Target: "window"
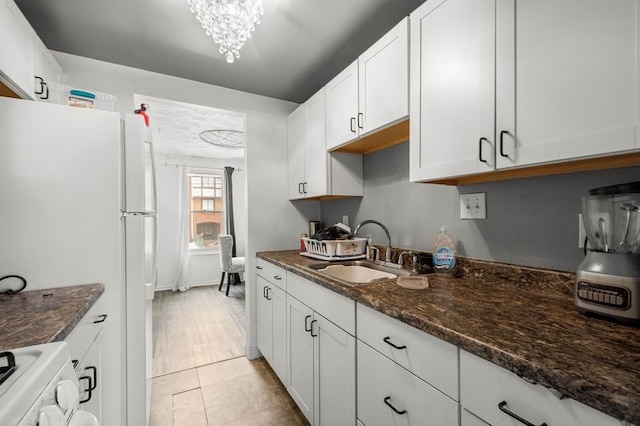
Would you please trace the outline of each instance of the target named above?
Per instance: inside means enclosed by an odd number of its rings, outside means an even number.
[[[223,212],[223,204],[222,175],[216,174],[195,173],[189,175],[190,203],[190,236],[189,247],[192,249],[206,249],[217,248],[218,244],[218,236],[222,230]]]

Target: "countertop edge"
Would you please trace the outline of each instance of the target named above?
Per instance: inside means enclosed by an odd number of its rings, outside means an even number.
[[[532,362],[521,356],[484,343],[471,337],[445,327],[427,319],[408,314],[395,307],[385,306],[383,301],[375,303],[363,296],[364,292],[357,287],[348,287],[338,281],[312,273],[301,266],[292,265],[273,258],[268,255],[275,252],[257,252],[257,257],[298,275],[324,287],[415,328],[455,345],[459,348],[507,370],[527,380],[555,390],[564,396],[568,397],[620,420],[640,425],[640,408],[631,409],[629,404],[624,404],[612,398],[609,393],[604,393],[580,380],[575,380],[570,374]],[[584,396],[587,388],[589,392],[588,397]],[[563,385],[572,382],[572,386]]]

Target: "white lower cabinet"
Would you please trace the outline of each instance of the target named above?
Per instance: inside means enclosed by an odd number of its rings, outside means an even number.
[[[549,389],[537,384],[529,383],[511,372],[465,351],[460,352],[460,391],[462,407],[483,421],[493,426],[521,426],[524,422],[517,417],[531,424],[538,425],[586,426],[621,426],[621,422],[601,412],[569,398],[561,399]],[[466,421],[463,415],[463,426],[484,425],[467,414]]]
[[[362,342],[358,340],[358,419],[366,426],[406,425],[445,426],[458,426],[458,403],[437,390],[430,385]]]
[[[479,418],[465,409],[461,409],[461,426],[492,426],[487,423],[483,421]]]
[[[257,305],[257,344],[259,349],[274,371],[283,382],[286,380],[286,292],[277,286],[268,281],[261,276],[257,276],[257,286],[258,290]]]
[[[102,377],[102,331],[108,318],[104,313],[106,300],[100,297],[65,339],[69,349],[70,354],[80,385],[80,409],[91,412],[101,423],[103,394]]]
[[[335,426],[344,425],[354,425],[356,420],[356,368],[355,329],[355,303],[346,298],[294,274],[287,274],[288,291],[287,298],[287,375],[286,388],[311,425]]]

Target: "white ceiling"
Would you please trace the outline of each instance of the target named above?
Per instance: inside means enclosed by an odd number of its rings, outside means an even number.
[[[225,160],[230,159],[238,160],[244,158],[244,148],[221,148],[205,142],[200,138],[200,133],[204,131],[217,130],[226,130],[237,131],[244,147],[245,115],[241,113],[142,95],[134,94],[134,102],[137,106],[143,103],[148,105],[149,126],[152,132],[155,152],[166,157],[212,158]]]
[[[303,102],[343,69],[369,46],[425,0],[263,0],[265,12],[256,30],[241,50],[241,57],[232,64],[227,64],[210,37],[206,35],[185,0],[14,0],[49,49],[189,79],[299,103]]]

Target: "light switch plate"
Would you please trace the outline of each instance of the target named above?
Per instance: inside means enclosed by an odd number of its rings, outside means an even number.
[[[460,219],[486,219],[486,193],[474,193],[470,194],[460,194]]]

